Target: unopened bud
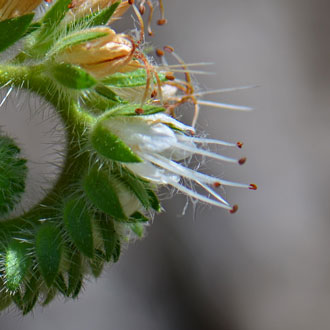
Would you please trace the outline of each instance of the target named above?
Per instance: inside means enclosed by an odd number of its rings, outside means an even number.
[[[89,30],[92,32],[98,32],[106,34],[105,36],[86,42],[66,48],[59,54],[55,57],[57,61],[81,66],[83,68],[95,77],[98,78],[102,78],[117,72],[128,72],[136,69],[138,62],[132,59],[132,55],[134,51],[134,46],[130,40],[126,39],[124,35],[116,34],[114,30],[106,27],[98,27]]]

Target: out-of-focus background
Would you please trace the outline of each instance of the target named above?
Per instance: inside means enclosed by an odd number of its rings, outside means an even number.
[[[78,301],[68,302],[61,300],[44,309],[37,309],[34,314],[23,318],[13,311],[1,316],[1,330],[17,329],[32,330],[220,330],[326,330],[330,329],[330,113],[330,21],[329,16],[330,2],[325,0],[165,0],[168,25],[161,28],[155,27],[154,43],[158,46],[170,43],[187,62],[213,62],[215,65],[201,68],[217,74],[196,76],[202,89],[211,89],[256,84],[261,87],[244,91],[210,96],[210,100],[254,106],[255,112],[245,113],[216,109],[202,108],[198,128],[213,138],[245,141],[243,152],[249,158],[244,167],[226,166],[212,161],[205,165],[211,173],[242,182],[256,182],[261,188],[256,192],[226,189],[227,199],[239,203],[240,211],[232,216],[222,209],[200,206],[194,211],[191,204],[185,215],[181,216],[186,200],[183,196],[176,196],[164,202],[166,213],[157,216],[145,239],[130,245],[118,263],[106,270],[98,281],[89,283]]]

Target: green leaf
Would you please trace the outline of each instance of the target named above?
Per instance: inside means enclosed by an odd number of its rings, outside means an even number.
[[[104,218],[99,220],[99,224],[104,245],[105,256],[105,260],[108,262],[110,261],[113,253],[116,246],[117,238],[117,234],[116,234],[113,221],[104,217],[102,217]]]
[[[54,30],[64,17],[69,10],[69,6],[72,0],[57,0],[54,4],[46,13],[43,17],[42,21],[41,22],[44,26],[43,30],[44,29],[43,33],[49,33]]]
[[[103,126],[101,122],[100,124],[96,124],[91,133],[90,137],[90,141],[93,148],[100,154],[106,158],[122,162],[141,162],[142,160],[133,152],[131,148],[124,143],[120,138],[110,132],[109,129]]]
[[[70,34],[67,36],[59,40],[58,42],[54,47],[54,48],[57,54],[58,53],[63,50],[65,49],[73,46],[79,44],[92,40],[108,35],[108,33],[96,31],[84,31],[84,30],[79,32]]]
[[[141,107],[141,105],[137,104],[135,105],[120,105],[108,111],[105,117],[103,118],[109,118],[113,116],[128,116],[147,115],[151,115],[157,113],[166,111],[166,109],[158,106],[150,105],[145,105]],[[138,113],[137,114],[136,109],[142,109],[143,111],[142,113]]]
[[[147,77],[146,70],[141,68],[141,69],[126,73],[116,73],[109,76],[103,79],[102,82],[106,85],[115,87],[119,88],[124,87],[134,87],[145,86],[146,84]],[[160,73],[159,72],[159,77],[161,81],[166,81],[166,78],[164,74]],[[158,83],[157,82],[154,78],[154,83]]]
[[[20,200],[22,195],[25,190],[25,182],[27,173],[26,160],[19,157],[20,150],[12,139],[4,136],[0,136],[0,216],[6,215],[9,212],[13,210],[16,205]]]
[[[94,14],[85,17],[87,22],[90,27],[105,25],[107,24],[111,17],[112,16],[119,5],[121,1],[117,1],[119,2],[116,2],[109,7],[102,10]]]
[[[126,220],[127,219],[121,205],[115,188],[108,175],[103,171],[99,170],[94,166],[89,172],[83,179],[83,188],[85,192],[87,197],[92,203],[95,206],[107,214],[114,217],[116,219]]]
[[[7,288],[11,291],[16,291],[20,286],[30,266],[31,262],[30,258],[29,258],[26,244],[20,242],[16,240],[12,240],[9,244],[6,252],[5,261],[6,284]]]
[[[51,67],[49,72],[56,81],[66,87],[79,90],[93,87],[97,82],[91,75],[81,68],[77,66],[61,63],[63,64],[58,64]]]
[[[158,198],[156,194],[155,194],[153,190],[149,189],[147,189],[147,190],[149,197],[150,204],[153,209],[157,212],[161,212],[162,211],[162,207],[161,206]]]
[[[78,249],[87,257],[92,258],[94,249],[93,236],[93,231],[92,227],[91,218],[86,208],[84,201],[80,199],[74,198],[65,202],[63,210],[63,218],[65,226],[71,238],[75,244]]]
[[[0,311],[1,311],[7,308],[11,304],[12,300],[10,294],[7,290],[0,290]],[[3,288],[4,286],[4,284],[2,280],[0,278],[0,287]]]
[[[54,224],[45,224],[41,225],[36,235],[36,240],[35,244],[36,254],[38,260],[40,271],[46,282],[47,286],[51,286],[55,279],[58,273],[62,254],[62,244],[61,235],[58,229]]]
[[[27,30],[35,14],[31,13],[26,15],[5,20],[0,22],[0,52],[6,49],[17,41],[22,37],[23,37]]]
[[[70,257],[70,267],[68,273],[68,295],[72,295],[76,292],[78,285],[79,287],[79,282],[81,282],[82,270],[82,259],[80,254],[79,251],[74,251]]]

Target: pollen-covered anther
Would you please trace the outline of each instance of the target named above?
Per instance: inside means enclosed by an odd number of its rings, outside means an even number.
[[[165,77],[166,79],[171,81],[175,80],[175,77],[173,73],[171,72],[167,72],[169,73],[166,73]]]
[[[238,206],[236,203],[229,212],[232,214],[236,213],[238,210]]]
[[[221,183],[219,182],[214,182],[213,185],[214,188],[219,188],[221,185]]]
[[[165,51],[169,53],[173,53],[174,52],[174,48],[171,46],[167,45],[163,47],[164,51]]]
[[[89,29],[92,32],[98,32],[106,34],[106,35],[97,39],[72,46],[64,49],[61,53],[56,56],[56,61],[72,64],[79,65],[91,74],[97,78],[102,78],[117,72],[125,73],[135,70],[139,62],[133,58],[135,47],[134,43],[126,36],[121,34],[116,34],[115,30],[105,27],[98,27]]]
[[[142,16],[145,12],[145,8],[146,9],[144,5],[142,3],[139,7],[139,11]]]
[[[240,141],[236,143],[237,147],[241,149],[243,146],[243,142],[240,142]]]
[[[164,51],[160,49],[156,49],[156,51],[155,52],[158,57],[160,57],[164,56]]]
[[[134,0],[128,0],[128,2],[131,6],[132,5],[134,4]]]
[[[238,160],[238,164],[241,165],[245,164],[247,159],[246,157],[243,157]]]
[[[255,184],[250,184],[249,187],[250,190],[257,190],[258,188],[259,187]]]
[[[167,24],[167,19],[159,19],[157,22],[158,25],[163,25]]]
[[[156,90],[153,90],[151,94],[151,98],[155,98],[157,95],[158,94]]]
[[[136,108],[135,111],[136,114],[139,115],[144,113],[144,110],[141,108]]]

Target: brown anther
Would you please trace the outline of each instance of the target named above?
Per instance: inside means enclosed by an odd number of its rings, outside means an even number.
[[[157,96],[157,91],[155,90],[153,90],[151,94],[151,98],[153,98]]]
[[[169,73],[166,73],[165,77],[166,79],[171,81],[175,80],[175,77],[172,72],[167,72]]]
[[[257,190],[258,188],[256,184],[250,184],[249,189],[253,190]]]
[[[71,2],[68,6],[69,10],[70,9],[74,8],[74,6]]]
[[[163,47],[164,51],[166,51],[170,53],[174,52],[174,48],[171,46],[167,45]]]
[[[128,2],[131,6],[132,5],[134,4],[134,0],[128,0]]]
[[[191,136],[194,136],[195,135],[195,131],[194,130],[190,130],[189,132]]]
[[[135,111],[136,114],[139,115],[143,114],[144,112],[145,111],[141,108],[136,108]]]
[[[53,1],[51,0],[45,0],[46,3],[51,3]]]
[[[245,164],[245,163],[247,159],[248,158],[244,157],[238,160],[238,164],[241,165]]]
[[[219,188],[221,186],[220,182],[214,182],[213,185],[215,188]]]
[[[151,36],[155,35],[154,34],[153,31],[148,31],[148,35]]]
[[[161,57],[164,56],[164,51],[160,49],[156,49],[156,51],[155,51],[157,56]]]
[[[145,12],[145,6],[141,4],[139,7],[139,11],[142,16]]]
[[[158,25],[163,25],[167,24],[167,19],[159,19],[157,22]]]
[[[236,203],[229,212],[232,214],[236,213],[238,209],[238,205]]]
[[[243,142],[238,142],[236,143],[237,147],[241,149],[243,146]]]

